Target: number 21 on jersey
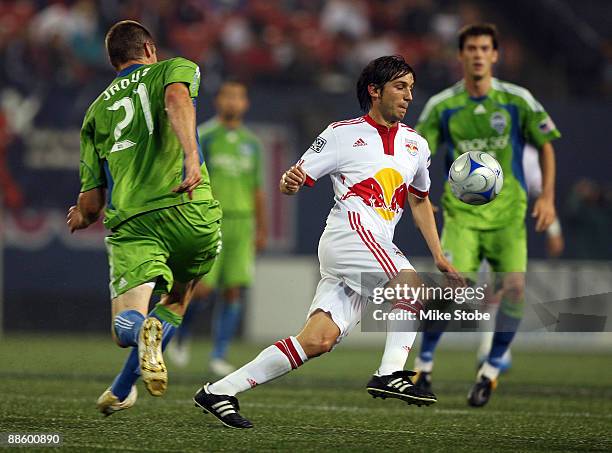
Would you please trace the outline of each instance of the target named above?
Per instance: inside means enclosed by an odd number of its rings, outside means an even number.
[[[125,110],[125,116],[115,127],[113,132],[115,141],[110,151],[111,153],[124,150],[137,144],[129,139],[120,140],[124,129],[133,121],[135,112],[133,99],[127,96],[118,100],[112,105],[106,108],[109,110],[116,111],[122,108]],[[141,82],[133,92],[138,95],[144,116],[149,135],[153,133],[154,127],[147,87]]]

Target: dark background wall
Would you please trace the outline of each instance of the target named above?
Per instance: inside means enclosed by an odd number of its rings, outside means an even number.
[[[67,0],[62,1],[22,0],[0,3],[0,164],[3,201],[4,327],[17,330],[107,329],[109,310],[107,282],[108,271],[103,245],[104,230],[99,226],[72,236],[65,230],[65,213],[78,194],[78,130],[86,108],[115,76],[104,55],[103,36],[110,25],[121,18],[140,19],[154,33],[161,59],[181,55],[196,61],[202,68],[203,80],[198,107],[198,120],[206,120],[213,114],[212,97],[222,78],[235,75],[249,83],[252,107],[246,121],[258,126],[270,143],[271,130],[282,131],[283,140],[267,149],[270,164],[266,175],[274,225],[282,224],[283,237],[274,237],[270,254],[315,254],[319,237],[333,200],[328,177],[283,205],[274,191],[279,174],[278,165],[293,163],[328,123],[360,115],[353,91],[358,72],[368,60],[384,53],[401,53],[417,70],[417,89],[405,122],[413,126],[427,98],[460,78],[456,58],[456,31],[464,24],[479,21],[497,22],[501,33],[501,59],[496,69],[498,77],[528,87],[547,109],[564,136],[554,144],[558,155],[557,204],[566,237],[565,259],[612,260],[612,245],[608,234],[612,226],[611,150],[608,138],[612,113],[612,32],[608,24],[610,2],[605,0],[565,1],[531,0],[509,1],[397,0],[393,2],[367,0],[162,2]],[[408,214],[396,229],[396,242],[408,256],[427,256],[427,251]],[[434,158],[431,168],[433,202],[438,199],[444,174],[441,158]],[[528,219],[530,257],[544,257],[543,235],[534,234],[532,221]],[[340,5],[346,14],[335,17],[331,8]]]

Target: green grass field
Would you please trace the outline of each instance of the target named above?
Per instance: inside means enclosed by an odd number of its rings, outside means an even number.
[[[363,388],[379,360],[380,350],[339,348],[331,354],[308,363],[301,369],[284,378],[241,395],[242,413],[256,425],[253,430],[230,430],[192,406],[191,397],[206,376],[204,365],[209,348],[205,342],[194,344],[194,361],[188,368],[181,371],[169,364],[170,382],[168,393],[162,398],[152,398],[139,385],[139,399],[134,407],[105,419],[95,410],[95,399],[110,383],[126,354],[105,337],[9,336],[0,341],[1,369],[0,432],[59,432],[63,437],[62,450],[78,452],[91,451],[155,451],[166,452],[209,451],[520,451],[612,451],[612,355],[583,355],[576,353],[539,353],[514,351],[514,369],[503,380],[488,406],[480,409],[468,408],[464,400],[474,375],[474,352],[438,351],[434,384],[439,402],[431,407],[414,407],[396,400],[373,400]],[[232,350],[231,361],[241,363],[253,357],[261,348],[237,344]]]

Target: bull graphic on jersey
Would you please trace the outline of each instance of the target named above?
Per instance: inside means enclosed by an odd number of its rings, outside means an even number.
[[[377,172],[375,175],[351,186],[341,199],[344,200],[354,196],[359,197],[367,205],[373,207],[384,220],[391,220],[404,208],[407,191],[407,187],[401,175],[397,170],[390,168],[386,168]]]

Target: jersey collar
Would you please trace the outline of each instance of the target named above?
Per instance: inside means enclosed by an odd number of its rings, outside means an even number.
[[[485,95],[477,97],[469,96],[469,99],[475,102],[482,102],[488,98],[488,94],[485,94]]]
[[[389,128],[386,126],[378,124],[374,119],[369,116],[369,114],[367,114],[363,116],[363,117],[367,123],[376,128],[379,132],[383,131],[386,133],[394,129],[397,129],[399,125],[399,122],[394,125],[393,127]]]
[[[119,72],[118,71],[117,77],[123,77],[130,74],[139,68],[143,66],[143,64],[133,64],[123,69]]]
[[[394,156],[394,147],[395,137],[397,133],[399,126],[399,122],[390,128],[379,124],[370,117],[368,113],[363,117],[365,121],[377,130],[382,141],[384,154]]]

